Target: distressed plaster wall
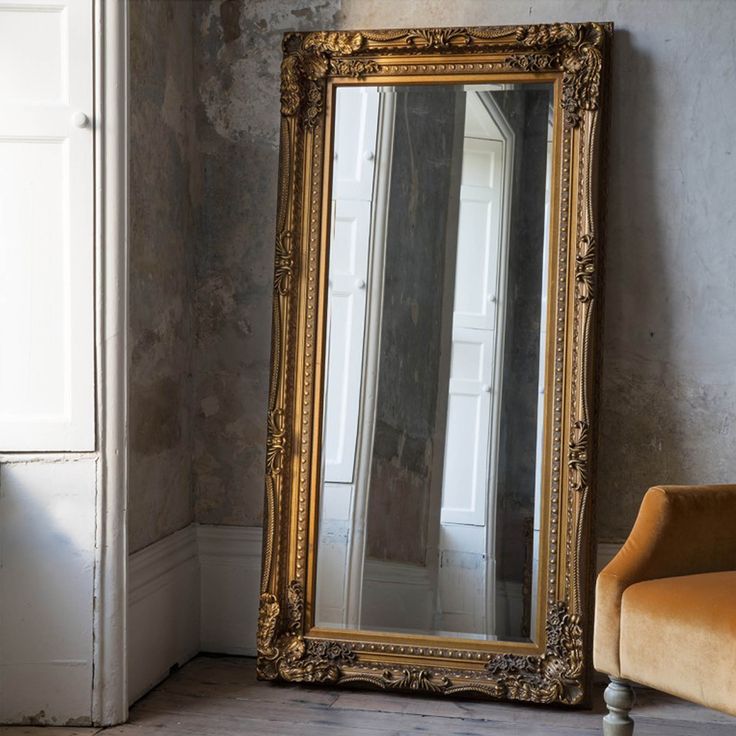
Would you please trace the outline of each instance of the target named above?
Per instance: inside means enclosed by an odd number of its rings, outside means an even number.
[[[734,481],[733,431],[736,424],[736,309],[736,250],[733,246],[736,151],[732,127],[736,109],[732,76],[735,62],[736,3],[725,0],[511,0],[490,3],[483,0],[371,0],[327,0],[315,6],[308,2],[218,0],[197,3],[195,28],[199,137],[205,175],[197,260],[196,431],[195,477],[197,519],[211,523],[260,524],[270,323],[271,283],[278,151],[278,83],[281,34],[286,30],[431,25],[507,24],[602,19],[616,22],[610,150],[598,512],[598,533],[602,540],[618,540],[627,534],[646,486],[658,482]]]
[[[129,546],[132,553],[189,524],[193,519],[192,471],[191,368],[193,329],[194,217],[198,168],[194,134],[192,4],[168,0],[132,0],[129,7],[130,77],[130,129],[129,152],[130,180],[130,373]]]

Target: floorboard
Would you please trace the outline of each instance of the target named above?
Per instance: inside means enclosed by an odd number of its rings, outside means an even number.
[[[174,674],[132,708],[130,723],[109,729],[74,729],[0,728],[0,736],[241,736],[516,736],[601,736],[602,688],[597,687],[592,710],[575,710],[467,701],[449,700],[291,685],[275,685],[256,681],[254,660],[245,658],[200,656]],[[635,710],[636,736],[732,736],[736,731],[736,719],[650,690],[640,690]]]

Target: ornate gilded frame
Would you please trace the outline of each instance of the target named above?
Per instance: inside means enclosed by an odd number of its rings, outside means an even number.
[[[590,634],[589,587],[589,535],[592,481],[596,317],[600,300],[599,270],[598,177],[606,51],[613,29],[607,22],[532,26],[295,33],[285,35],[282,67],[280,167],[275,265],[271,378],[269,391],[263,562],[258,631],[258,676],[263,679],[365,686],[383,690],[420,691],[448,696],[469,695],[543,703],[579,704],[587,699],[589,669],[586,643]],[[332,103],[335,85],[425,83],[439,81],[553,81],[556,102],[550,263],[547,368],[542,546],[538,624],[533,643],[485,642],[351,631],[322,631],[311,626],[316,536],[327,262],[328,192]]]

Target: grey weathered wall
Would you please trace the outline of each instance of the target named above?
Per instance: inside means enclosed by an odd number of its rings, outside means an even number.
[[[273,17],[281,15],[277,5],[227,1],[196,3],[196,43],[198,108],[197,132],[202,159],[204,196],[199,215],[200,238],[196,254],[197,283],[196,288],[195,403],[196,426],[194,476],[197,520],[204,523],[255,525],[261,523],[265,448],[265,423],[269,368],[279,112],[278,77],[280,42]],[[316,25],[330,20],[330,15],[314,17]]]
[[[733,80],[736,3],[726,0],[512,0],[490,3],[483,0],[357,0],[306,2],[217,0],[197,3],[198,133],[204,159],[203,238],[198,249],[198,341],[196,353],[197,446],[195,476],[198,520],[216,523],[258,524],[261,516],[277,158],[280,38],[284,30],[426,25],[507,24],[600,19],[616,22],[608,200],[608,215],[598,509],[598,535],[605,540],[620,539],[628,532],[645,488],[652,483],[734,480],[733,432],[736,425],[736,313],[736,250],[733,246],[736,155],[733,130],[736,108]]]
[[[132,553],[193,521],[191,385],[194,212],[197,173],[194,128],[192,29],[192,6],[172,0],[131,0],[130,5],[130,130],[129,153],[130,179],[130,373],[129,546]]]

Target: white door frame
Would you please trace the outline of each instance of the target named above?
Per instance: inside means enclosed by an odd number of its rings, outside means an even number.
[[[95,105],[93,121],[95,160],[95,282],[97,434],[99,457],[97,472],[97,530],[94,584],[93,645],[94,677],[92,687],[92,720],[95,725],[112,725],[126,721],[128,714],[126,651],[127,571],[127,384],[128,204],[127,149],[128,49],[127,0],[89,0],[94,2],[94,93]]]

